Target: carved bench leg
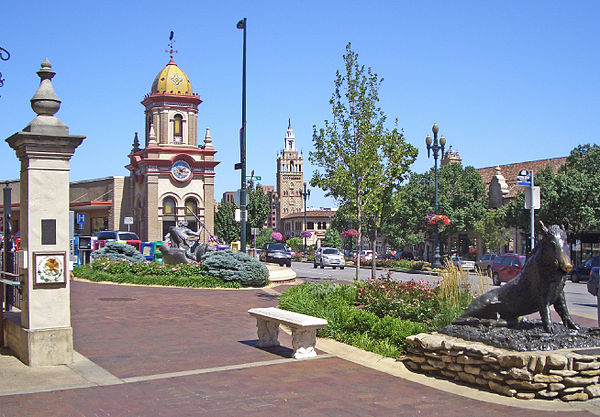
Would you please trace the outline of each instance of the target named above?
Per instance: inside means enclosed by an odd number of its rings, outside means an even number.
[[[293,357],[296,359],[302,359],[309,358],[317,356],[315,349],[316,339],[316,329],[304,329],[292,328],[292,344],[294,352]]]
[[[259,340],[256,347],[264,347],[279,346],[280,344],[278,340],[279,328],[279,323],[267,320],[262,319],[257,317],[257,332]]]

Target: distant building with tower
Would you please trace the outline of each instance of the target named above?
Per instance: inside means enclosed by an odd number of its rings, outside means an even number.
[[[279,225],[281,219],[289,214],[296,213],[303,211],[303,199],[302,195],[303,183],[303,155],[297,151],[295,141],[295,136],[291,126],[291,121],[289,121],[284,142],[284,148],[277,157],[277,167],[276,176],[277,186],[276,190],[278,202],[277,217],[277,225]]]

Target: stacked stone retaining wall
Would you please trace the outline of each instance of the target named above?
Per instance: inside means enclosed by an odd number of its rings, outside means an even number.
[[[442,377],[470,385],[488,389],[502,395],[524,399],[560,399],[564,401],[581,401],[600,397],[600,354],[581,354],[570,350],[519,352],[497,348],[481,343],[467,341],[440,334],[423,334],[407,337],[408,352],[403,363],[411,370],[433,376]]]

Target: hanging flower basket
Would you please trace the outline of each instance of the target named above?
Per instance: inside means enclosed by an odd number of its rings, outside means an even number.
[[[430,214],[425,216],[424,220],[426,226],[440,225],[444,225],[445,226],[450,225],[450,220],[447,215],[443,215]]]
[[[282,241],[283,239],[283,235],[281,233],[277,232],[273,232],[271,235],[271,238],[276,241]]]
[[[345,238],[354,238],[358,237],[358,233],[357,230],[353,229],[349,229],[351,230],[346,230],[342,232],[342,234],[344,237]]]
[[[313,235],[312,234],[310,231],[306,230],[305,230],[301,232],[301,237],[305,238],[309,238]]]

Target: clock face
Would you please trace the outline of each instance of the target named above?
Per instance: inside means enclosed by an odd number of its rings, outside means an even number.
[[[174,163],[171,168],[171,174],[173,178],[177,181],[182,182],[187,182],[191,177],[192,171],[188,163],[184,161],[180,160]]]

